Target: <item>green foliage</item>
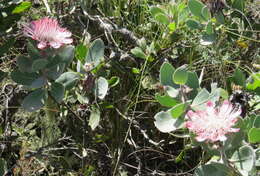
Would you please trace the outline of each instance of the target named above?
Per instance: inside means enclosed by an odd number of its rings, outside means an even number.
[[[51,96],[59,103],[63,100],[64,95],[65,91],[65,87],[63,86],[64,85],[58,82],[55,82],[51,84],[50,91]]]
[[[105,78],[101,77],[100,77],[96,80],[95,87],[95,96],[99,98],[100,99],[104,99],[108,91],[108,82]]]
[[[99,125],[100,119],[100,112],[98,108],[93,106],[91,112],[89,120],[89,123],[88,123],[92,130],[93,130]]]
[[[186,66],[182,66],[182,67],[177,68],[173,74],[173,82],[176,84],[182,85],[186,84],[186,83],[188,79],[188,73],[186,69]]]
[[[22,2],[12,10],[12,14],[18,14],[23,12],[30,8],[32,4],[30,3],[32,2],[24,1],[26,2]]]
[[[178,104],[178,101],[175,99],[167,95],[161,96],[158,94],[157,95],[156,93],[155,98],[162,106],[171,107],[172,107]]]
[[[164,133],[168,133],[173,131],[181,127],[182,123],[183,123],[183,119],[179,118],[175,119],[171,116],[170,112],[160,112],[156,114],[154,118],[155,118],[155,122],[154,123],[157,129],[158,129],[162,132]]]
[[[104,60],[104,49],[105,49],[103,41],[100,39],[98,39],[94,41],[91,45],[85,58],[85,63],[89,64],[93,64],[94,67],[96,67],[100,62]]]
[[[175,72],[175,69],[170,63],[164,62],[160,69],[160,83],[165,86],[177,87],[176,86],[178,85],[174,84],[174,82],[172,80],[173,73]]]
[[[255,154],[253,148],[249,146],[243,146],[238,149],[238,150],[234,152],[233,157],[232,155],[231,160],[239,171],[240,171],[242,175],[248,175],[248,173],[254,169],[255,159]]]
[[[223,165],[225,164],[214,162],[198,167],[195,171],[195,174],[193,175],[198,176],[207,176],[209,175],[213,176],[217,176],[232,175],[232,171],[228,168],[228,166]]]
[[[30,112],[33,112],[38,110],[44,106],[44,102],[46,97],[46,92],[42,89],[38,89],[32,92],[28,95],[25,98],[22,103],[22,107],[26,110]]]
[[[79,77],[79,75],[77,73],[73,72],[66,72],[64,73],[55,81],[62,84],[65,88],[65,89],[69,89],[68,90],[74,87]]]

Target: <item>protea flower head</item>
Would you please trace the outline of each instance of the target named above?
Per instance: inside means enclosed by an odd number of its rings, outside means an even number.
[[[69,44],[73,42],[74,41],[70,38],[71,36],[71,32],[64,28],[60,27],[56,19],[46,17],[41,19],[33,21],[31,23],[24,25],[24,35],[30,37],[35,40],[39,41],[38,45],[36,46],[40,49],[43,49],[48,46],[50,46],[53,48],[58,48],[65,44]]]
[[[226,134],[239,131],[239,128],[233,128],[233,127],[237,121],[240,114],[241,114],[241,110],[233,107],[230,101],[225,100],[221,106],[215,108],[214,103],[210,102],[212,101],[207,102],[206,106],[206,110],[192,111],[191,109],[186,115],[187,123],[186,121],[185,125],[188,129],[196,134],[196,140],[200,142],[204,141],[209,142],[224,141],[227,139]]]

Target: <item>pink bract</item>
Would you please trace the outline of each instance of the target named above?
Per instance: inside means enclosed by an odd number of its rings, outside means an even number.
[[[186,118],[189,120],[185,123],[185,125],[188,129],[196,134],[196,140],[200,142],[204,141],[209,142],[224,141],[227,139],[226,134],[234,132],[238,132],[240,130],[237,128],[231,128],[234,126],[237,121],[240,114],[241,114],[241,110],[232,106],[231,102],[225,100],[221,106],[215,108],[214,103],[210,102],[212,101],[207,102],[206,106],[206,110],[202,111],[195,111],[195,112],[191,110],[186,114]]]
[[[60,27],[56,19],[46,17],[32,22],[26,25],[24,25],[24,35],[30,37],[35,40],[39,41],[38,45],[36,46],[40,49],[43,49],[48,46],[50,46],[53,48],[58,48],[65,44],[69,44],[73,42],[74,41],[70,38],[71,36],[71,32],[64,28]]]

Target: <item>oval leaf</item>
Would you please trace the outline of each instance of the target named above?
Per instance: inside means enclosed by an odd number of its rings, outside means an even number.
[[[51,85],[50,93],[53,98],[59,103],[63,100],[65,90],[65,86],[64,88],[63,84],[57,82],[53,82]]]
[[[32,71],[36,72],[37,71],[42,69],[45,68],[48,63],[49,62],[45,59],[39,59],[35,60],[32,64]]]
[[[100,113],[99,109],[95,108],[92,108],[90,116],[89,123],[88,123],[92,130],[93,130],[99,125],[100,119]]]
[[[63,85],[65,88],[66,89],[71,89],[76,83],[79,77],[77,73],[71,72],[66,72],[62,74],[56,81],[57,82],[63,84]]]
[[[96,79],[95,87],[95,89],[94,87],[96,97],[98,97],[100,99],[104,99],[105,95],[106,96],[108,89],[108,82],[105,78],[101,77],[99,77],[97,81]]]
[[[198,17],[202,19],[203,19],[202,15],[201,13],[203,8],[205,7],[204,4],[197,0],[189,0],[188,2],[188,6],[190,10],[193,15]]]
[[[178,68],[177,68],[174,73],[172,77],[172,78],[174,82],[174,83],[178,84],[183,85],[187,82],[188,78],[188,73],[186,69],[186,66],[182,66]]]
[[[86,57],[85,60],[86,63],[93,64],[95,68],[104,58],[104,51],[105,47],[103,41],[100,39],[96,39],[98,40],[95,40],[92,44],[89,49]]]
[[[155,118],[155,122],[154,123],[157,129],[164,133],[168,133],[173,131],[181,127],[182,123],[183,125],[183,120],[180,118],[176,119],[172,118],[170,113],[168,112],[162,112],[164,111],[157,113],[154,118]]]
[[[33,112],[38,110],[44,106],[45,91],[43,89],[40,89],[36,90],[32,92],[27,96],[25,98],[22,103],[22,107],[26,110],[30,112]]]

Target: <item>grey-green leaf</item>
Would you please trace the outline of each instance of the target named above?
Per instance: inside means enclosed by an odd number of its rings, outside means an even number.
[[[174,82],[172,80],[172,76],[175,71],[175,69],[170,63],[166,62],[164,62],[161,67],[160,70],[160,83],[164,86],[171,86],[175,88],[179,87],[178,85],[174,84]]]
[[[74,50],[75,50],[74,46],[70,45],[66,45],[68,46],[65,46],[61,48],[60,49],[58,52],[58,56],[60,57],[61,61],[65,63],[67,65],[69,65],[73,59],[74,57]]]
[[[99,77],[96,81],[94,91],[95,89],[95,93],[96,97],[98,97],[100,99],[104,99],[107,93],[108,89],[108,82],[105,78],[101,77]]]
[[[157,129],[164,133],[168,133],[173,131],[179,128],[180,128],[183,123],[183,119],[180,118],[176,119],[172,118],[171,114],[168,112],[162,112],[164,111],[157,113],[154,118],[155,118],[155,122],[154,123]]]
[[[188,78],[188,73],[185,65],[183,66],[182,66],[176,69],[172,77],[172,78],[174,82],[174,83],[178,84],[183,85],[187,82]]]
[[[254,151],[252,147],[246,145],[239,148],[239,149],[235,151],[230,160],[232,162],[233,162],[236,167],[240,172],[244,172],[244,171],[248,172],[252,170],[253,169],[256,157]]]
[[[192,109],[196,110],[200,110],[204,108],[204,104],[208,101],[210,97],[210,94],[205,88],[201,90],[197,95],[193,101],[191,106],[192,108]]]
[[[51,86],[50,93],[53,98],[59,103],[63,100],[64,95],[65,91],[65,86],[64,88],[63,84],[56,82],[52,83]]]
[[[20,55],[22,56],[18,56],[16,60],[17,62],[18,67],[21,72],[32,72],[32,67],[33,59],[25,56]]]
[[[72,88],[76,83],[79,78],[79,75],[77,73],[73,72],[66,72],[62,74],[56,81],[57,82],[63,84],[63,86],[66,87],[64,88],[68,90]]]
[[[231,174],[232,174],[232,169],[231,171],[228,167],[221,163],[213,162],[209,164],[203,165],[199,167],[195,170],[194,176],[227,176]]]
[[[98,110],[95,106],[94,108],[92,108],[90,116],[89,123],[88,123],[92,130],[93,130],[99,125],[100,119],[100,113],[99,108]]]
[[[202,19],[203,19],[203,17],[201,13],[203,8],[205,7],[204,4],[197,0],[189,0],[188,2],[188,6],[190,10],[193,15],[198,17]]]
[[[26,110],[30,112],[33,112],[38,110],[44,106],[45,92],[43,89],[38,89],[34,91],[30,93],[30,94],[26,96],[22,103],[22,107]]]
[[[34,71],[35,72],[44,68],[47,66],[48,62],[46,59],[39,59],[35,60],[32,64],[32,71]]]
[[[86,57],[85,60],[86,63],[93,64],[95,68],[102,60],[103,62],[104,56],[104,51],[105,47],[103,41],[100,39],[96,39],[98,40],[95,40],[92,44],[89,49]]]
[[[12,80],[19,84],[30,86],[38,77],[39,79],[39,75],[37,73],[33,73],[21,72],[18,70],[14,71],[11,74],[11,76]]]

